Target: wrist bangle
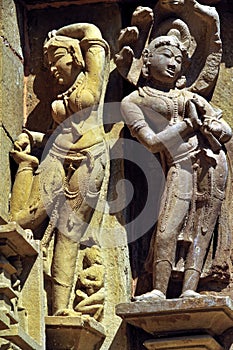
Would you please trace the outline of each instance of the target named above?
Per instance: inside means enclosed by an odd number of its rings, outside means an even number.
[[[148,125],[145,120],[140,120],[135,122],[131,125],[129,125],[129,128],[133,137],[134,136],[139,132],[139,130],[147,126]]]
[[[17,172],[18,175],[20,173],[28,170],[33,171],[33,168],[29,166],[28,166],[26,167],[25,167],[21,169],[20,168]]]

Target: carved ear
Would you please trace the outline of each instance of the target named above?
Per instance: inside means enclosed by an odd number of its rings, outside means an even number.
[[[147,48],[145,48],[142,53],[143,63],[147,62],[148,61],[149,53],[150,55],[150,50]]]
[[[149,74],[149,68],[148,70],[149,60],[150,50],[147,48],[145,48],[142,53],[143,65],[142,70],[142,74],[144,78],[148,78]]]

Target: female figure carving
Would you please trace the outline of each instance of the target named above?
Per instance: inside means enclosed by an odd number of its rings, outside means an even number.
[[[42,241],[42,245],[46,251],[52,234],[56,231],[55,243],[52,267],[53,289],[53,311],[57,314],[65,314],[69,313],[71,290],[74,280],[78,249],[81,239],[87,243],[98,243],[98,230],[101,213],[96,214],[95,209],[99,202],[105,198],[107,190],[108,174],[108,155],[102,118],[102,107],[109,71],[109,45],[104,41],[98,28],[92,24],[80,23],[67,26],[50,33],[50,38],[44,43],[44,52],[53,75],[57,82],[64,90],[51,104],[51,111],[54,123],[54,131],[46,146],[43,159],[37,170],[38,160],[30,154],[30,145],[43,139],[44,135],[25,130],[15,143],[15,148],[12,154],[14,158],[19,164],[13,189],[11,204],[11,217],[25,228],[37,229],[49,214],[50,221]]]

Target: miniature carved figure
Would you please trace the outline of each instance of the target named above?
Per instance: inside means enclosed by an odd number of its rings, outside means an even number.
[[[87,248],[83,251],[82,268],[79,269],[78,278],[75,292],[76,296],[74,302],[74,310],[78,312],[82,312],[84,314],[88,314],[92,315],[95,319],[100,320],[102,313],[105,294],[104,291],[104,271],[103,262],[101,256],[101,251],[99,247],[95,245],[90,248]]]
[[[227,123],[222,119],[221,112],[215,109],[201,96],[185,88],[185,72],[191,40],[190,32],[186,24],[181,19],[169,19],[161,24],[161,30],[158,36],[152,40],[142,54],[142,69],[143,79],[139,85],[138,89],[122,100],[122,114],[133,136],[152,153],[159,153],[166,167],[166,185],[161,202],[160,213],[156,231],[153,235],[147,264],[153,271],[153,290],[140,296],[135,297],[136,301],[151,298],[165,299],[172,270],[176,267],[177,244],[179,240],[188,246],[184,260],[184,272],[182,296],[188,296],[195,297],[199,295],[196,291],[209,246],[212,239],[214,230],[224,196],[227,174],[227,162],[223,144],[231,138],[231,130]]]
[[[98,28],[92,24],[81,23],[67,26],[49,34],[49,38],[44,45],[44,52],[52,73],[58,84],[63,90],[52,103],[51,108],[54,125],[52,137],[47,144],[42,161],[38,168],[38,159],[31,154],[31,148],[35,142],[42,142],[48,136],[24,130],[15,143],[15,148],[12,155],[19,165],[12,193],[11,206],[11,217],[23,227],[35,230],[42,224],[48,215],[50,220],[42,240],[42,246],[46,255],[46,250],[53,234],[55,233],[55,244],[51,272],[53,280],[53,305],[54,313],[62,315],[69,314],[71,291],[74,280],[79,244],[81,240],[83,244],[98,244],[98,232],[102,210],[94,210],[106,197],[109,172],[108,152],[102,118],[102,108],[109,72],[109,45],[104,41]]]

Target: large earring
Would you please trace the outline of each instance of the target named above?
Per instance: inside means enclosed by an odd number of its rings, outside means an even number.
[[[143,77],[147,79],[149,77],[149,73],[148,64],[143,64],[142,71],[142,73]]]
[[[83,64],[78,58],[76,54],[76,52],[73,46],[70,46],[69,52],[71,55],[74,63],[79,67],[81,66],[82,70],[84,68]]]

